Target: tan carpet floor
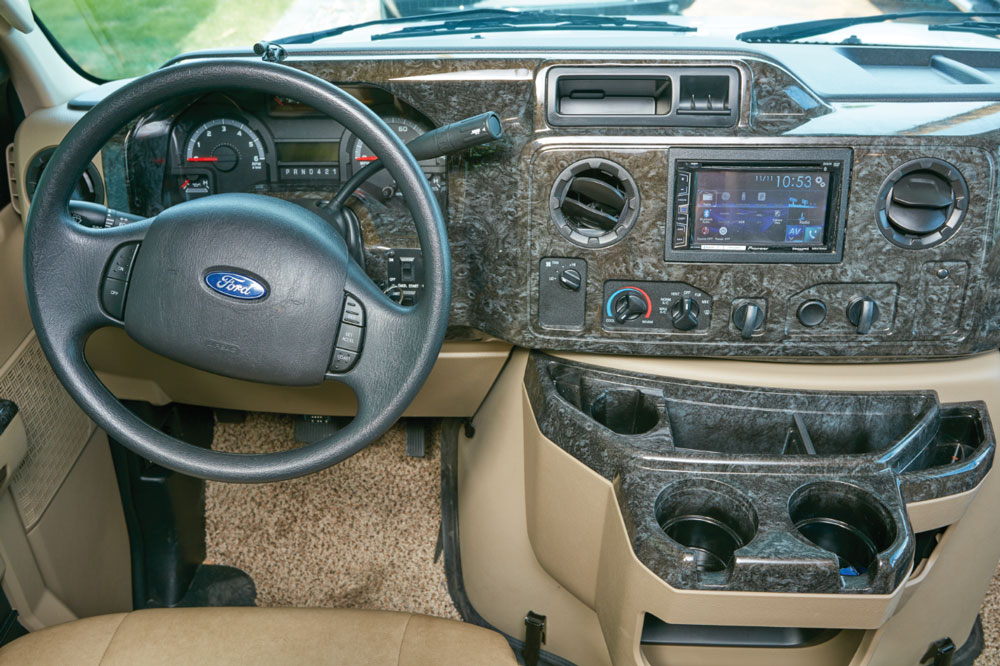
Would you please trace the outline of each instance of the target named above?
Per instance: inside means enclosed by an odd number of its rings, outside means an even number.
[[[377,442],[339,465],[314,475],[281,483],[248,485],[208,483],[206,491],[207,543],[208,561],[239,567],[252,576],[258,588],[258,605],[387,609],[414,612],[459,619],[448,593],[442,561],[432,561],[440,523],[440,463],[437,436],[429,437],[425,459],[405,457],[405,430],[397,425]],[[217,424],[213,448],[232,452],[259,453],[296,447],[292,417],[251,413],[244,424]],[[981,609],[986,645],[975,666],[1000,666],[1000,567]]]
[[[258,605],[385,609],[459,618],[448,594],[442,559],[433,561],[441,517],[439,448],[436,437],[429,439],[426,458],[410,458],[405,455],[405,430],[397,425],[373,445],[331,469],[302,478],[274,484],[206,484],[207,561],[237,567],[248,573],[257,584]],[[213,449],[255,454],[296,447],[292,417],[251,413],[244,424],[217,423]]]
[[[998,566],[981,610],[985,644],[983,651],[974,666],[1000,666],[1000,566]]]

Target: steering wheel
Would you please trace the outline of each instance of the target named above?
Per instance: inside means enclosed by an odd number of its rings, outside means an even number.
[[[342,461],[375,440],[399,418],[427,378],[440,350],[449,316],[451,270],[443,215],[415,158],[382,120],[348,93],[312,75],[284,65],[235,60],[214,60],[174,66],[144,76],[108,95],[69,131],[38,182],[26,226],[24,268],[30,313],[40,344],[61,382],[84,411],[112,437],[141,456],[170,469],[201,478],[235,482],[269,482],[305,475]],[[426,286],[419,304],[409,309],[391,302],[348,255],[343,238],[317,215],[290,202],[255,194],[221,194],[181,203],[150,219],[96,230],[74,222],[67,207],[77,176],[115,133],[146,110],[180,96],[208,93],[227,88],[293,98],[340,122],[375,151],[397,183],[413,217],[423,255]],[[333,436],[293,450],[253,455],[220,452],[192,446],[154,429],[125,408],[96,376],[83,355],[86,340],[95,329],[108,326],[123,327],[129,336],[148,349],[195,368],[238,379],[289,386],[314,385],[332,379],[351,386],[359,403],[356,418]]]

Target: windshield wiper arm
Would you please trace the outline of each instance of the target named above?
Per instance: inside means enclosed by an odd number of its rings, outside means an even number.
[[[475,9],[436,13],[422,16],[412,16],[396,18],[370,20],[362,23],[352,24],[279,38],[267,40],[271,43],[284,45],[313,43],[322,39],[336,36],[356,30],[374,26],[412,23],[424,19],[432,18],[436,20],[451,18],[455,18],[515,15],[521,13],[513,10],[481,8]]]
[[[390,39],[432,35],[507,31],[512,30],[570,30],[587,29],[610,30],[616,29],[666,31],[673,32],[693,32],[698,28],[654,20],[638,20],[615,16],[600,16],[539,11],[515,11],[510,13],[492,17],[463,18],[409,26],[396,31],[374,35],[371,40]],[[430,15],[437,19],[441,15]]]
[[[744,32],[737,35],[736,39],[751,42],[790,42],[798,39],[820,35],[853,26],[914,18],[933,17],[973,17],[996,18],[1000,17],[1000,12],[971,12],[927,10],[925,11],[901,12],[867,16],[825,19],[780,25],[762,29]]]
[[[967,20],[962,22],[939,24],[932,24],[928,26],[928,30],[939,31],[967,32],[991,36],[995,36],[1000,35],[1000,22],[992,21],[977,21]]]

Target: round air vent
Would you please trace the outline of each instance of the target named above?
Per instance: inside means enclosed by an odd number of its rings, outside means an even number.
[[[104,185],[96,166],[92,162],[81,176],[72,194],[71,199],[103,204],[104,200]],[[56,147],[49,147],[40,151],[31,159],[25,172],[25,189],[29,203],[33,196],[44,169],[56,151]]]
[[[891,242],[901,247],[918,249],[931,247],[943,242],[955,233],[966,215],[968,204],[968,190],[965,180],[955,167],[941,160],[929,158],[911,161],[893,171],[883,185],[879,194],[876,214],[880,231]]]
[[[550,213],[561,234],[572,242],[583,247],[598,248],[610,245],[622,239],[635,224],[639,210],[639,194],[635,181],[625,169],[610,160],[594,158],[572,164],[561,173],[553,186],[550,197]]]

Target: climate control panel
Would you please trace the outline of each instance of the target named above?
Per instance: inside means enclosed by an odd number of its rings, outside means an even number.
[[[697,333],[708,329],[711,321],[712,309],[712,297],[688,284],[679,282],[628,281],[610,280],[605,282],[603,287],[602,324],[606,330],[647,330],[670,331],[681,333]]]

